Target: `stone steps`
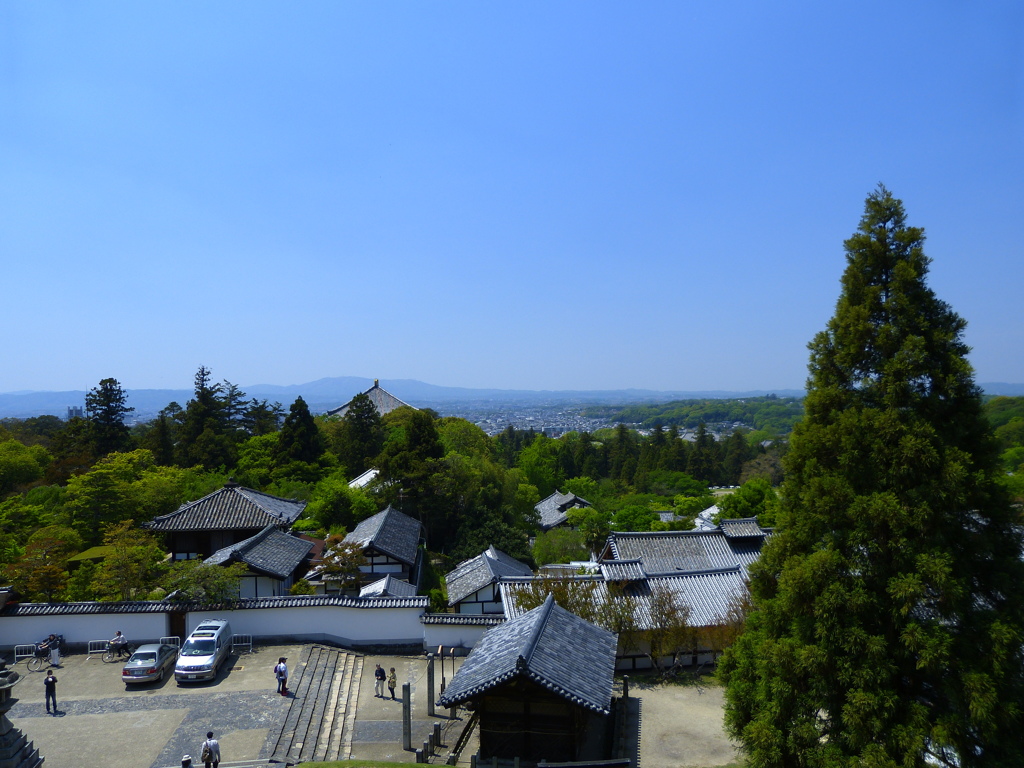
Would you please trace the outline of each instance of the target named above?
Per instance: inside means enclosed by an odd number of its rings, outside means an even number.
[[[313,645],[304,649],[298,668],[289,681],[293,683],[291,704],[279,732],[273,735],[271,762],[292,765],[302,762],[346,759],[351,753],[352,727],[362,660],[357,654],[328,646]]]

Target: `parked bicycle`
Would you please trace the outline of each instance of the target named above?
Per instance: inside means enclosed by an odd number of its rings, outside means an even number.
[[[106,650],[102,658],[105,663],[111,663],[121,658],[129,659],[136,649],[136,646],[131,643],[115,644],[108,641]]]
[[[66,653],[66,644],[63,635],[55,634],[51,634],[45,639],[35,644],[34,654],[32,658],[27,662],[27,666],[30,671],[39,671],[43,665],[51,659],[51,654],[55,646],[58,650],[61,657]]]

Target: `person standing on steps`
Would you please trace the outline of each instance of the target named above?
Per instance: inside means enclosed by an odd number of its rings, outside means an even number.
[[[220,747],[219,742],[213,738],[213,731],[207,732],[207,738],[202,747],[201,756],[206,768],[217,768],[221,758]]]
[[[278,663],[274,668],[275,675],[278,683],[278,688],[277,692],[282,695],[287,695],[287,691],[288,669],[286,663],[286,657],[280,657]]]
[[[375,682],[374,683],[375,697],[384,698],[384,688],[386,677],[386,673],[379,663],[376,666],[374,673]]]
[[[387,678],[387,684],[390,691],[392,701],[396,699],[395,695],[395,691],[397,686],[397,677],[396,673],[395,668],[392,667],[389,674]]]
[[[56,690],[56,685],[58,681],[54,674],[52,669],[49,669],[44,680],[46,710],[49,714],[52,702],[53,714],[56,715],[58,711],[57,707]]]

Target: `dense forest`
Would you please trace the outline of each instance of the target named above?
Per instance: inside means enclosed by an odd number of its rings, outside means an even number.
[[[139,525],[219,488],[230,479],[266,493],[309,501],[300,529],[323,536],[341,534],[390,503],[423,522],[433,559],[450,565],[493,545],[533,565],[586,557],[613,530],[687,529],[698,512],[717,502],[722,516],[758,516],[765,525],[772,525],[787,444],[784,439],[800,403],[772,397],[730,401],[694,401],[620,410],[621,417],[648,427],[643,434],[626,426],[553,438],[511,428],[491,438],[469,421],[405,407],[381,417],[366,396],[358,395],[344,418],[313,417],[301,397],[289,406],[249,398],[230,382],[215,383],[208,368],[196,373],[193,397],[184,406],[170,402],[153,421],[129,428],[125,422],[132,409],[116,379],[105,379],[87,395],[85,416],[67,421],[51,416],[0,421],[0,565],[5,579],[36,600],[119,599],[181,588],[194,593],[195,564],[164,565],[162,545]],[[1004,448],[1010,484],[1024,477],[1024,398],[995,398],[986,408]],[[539,533],[534,505],[555,491],[574,492],[593,505],[573,512],[573,529]],[[94,559],[74,559],[76,554],[95,547],[99,553],[131,553],[135,587],[114,583]],[[717,440],[697,417],[750,424]],[[370,467],[379,469],[377,480],[365,489],[350,489],[349,482]],[[713,496],[715,486],[743,486],[728,496]],[[679,428],[696,430],[684,439]]]

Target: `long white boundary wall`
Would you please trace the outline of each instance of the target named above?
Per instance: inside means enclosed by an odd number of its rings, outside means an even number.
[[[73,645],[86,644],[91,640],[111,639],[118,630],[133,643],[154,642],[169,634],[169,615],[163,612],[143,613],[110,613],[9,616],[0,616],[0,650],[10,650],[15,645],[39,642],[51,633],[63,635],[66,642]]]
[[[237,605],[230,608],[183,610],[183,606],[152,603],[107,604],[22,604],[13,611],[9,608],[0,617],[0,650],[11,650],[17,645],[38,642],[51,633],[62,634],[73,648],[84,648],[90,640],[110,639],[118,629],[133,643],[156,642],[162,637],[181,633],[183,618],[185,636],[204,619],[221,618],[230,621],[233,633],[252,635],[257,642],[293,641],[310,642],[329,642],[345,646],[424,648],[424,627],[420,621],[427,604],[426,597],[414,602],[383,599],[361,604],[354,599],[342,604],[324,604],[323,599],[306,604],[294,599],[283,599],[281,604]]]

